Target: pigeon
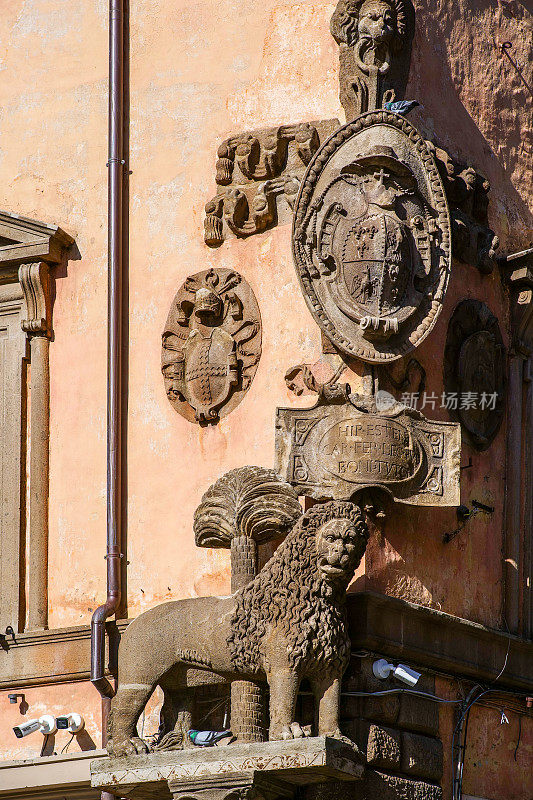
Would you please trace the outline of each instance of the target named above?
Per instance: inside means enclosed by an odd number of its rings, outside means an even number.
[[[405,115],[414,109],[415,107],[420,106],[419,102],[415,100],[401,100],[399,101],[391,101],[385,102],[384,107],[385,109],[396,113],[401,115]]]
[[[188,737],[193,744],[201,747],[222,746],[232,743],[235,739],[231,731],[227,730],[221,731],[201,731],[192,729],[188,731]]]

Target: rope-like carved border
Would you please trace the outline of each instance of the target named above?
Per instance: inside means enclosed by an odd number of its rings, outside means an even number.
[[[354,357],[374,363],[396,360],[419,345],[435,325],[447,288],[451,271],[451,225],[448,205],[445,193],[435,161],[423,137],[409,121],[400,115],[384,110],[367,112],[338,130],[324,142],[311,161],[302,181],[296,204],[292,239],[295,264],[307,304],[313,316],[330,340],[341,350]],[[419,324],[403,342],[387,352],[379,352],[354,343],[337,330],[325,312],[315,291],[309,271],[309,262],[303,242],[303,229],[313,192],[319,177],[334,152],[344,143],[361,130],[378,124],[387,125],[403,132],[412,144],[425,169],[438,217],[438,223],[441,235],[439,265],[440,279],[431,301],[431,306]]]

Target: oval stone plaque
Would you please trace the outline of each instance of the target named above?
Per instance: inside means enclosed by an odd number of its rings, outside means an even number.
[[[398,359],[420,344],[432,329],[440,312],[451,269],[450,217],[443,186],[433,157],[424,139],[406,119],[391,112],[381,110],[363,115],[336,132],[315,154],[303,179],[296,205],[293,235],[293,253],[300,282],[308,307],[328,338],[343,352],[368,362],[381,363]]]
[[[349,482],[359,483],[364,482],[386,484],[392,483],[396,484],[413,479],[421,460],[419,448],[414,449],[412,437],[407,427],[392,419],[384,420],[356,416],[339,421],[331,426],[320,440],[318,447],[318,457],[326,471]]]
[[[189,276],[176,294],[169,312],[162,338],[162,371],[167,395],[171,404],[184,418],[202,425],[219,423],[220,418],[230,413],[243,398],[255,375],[261,352],[261,322],[260,311],[252,289],[243,277],[235,271],[221,268],[205,270]]]

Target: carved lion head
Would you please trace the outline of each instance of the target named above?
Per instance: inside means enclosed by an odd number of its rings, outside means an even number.
[[[369,39],[373,42],[378,43],[389,43],[392,39],[396,30],[396,25],[395,16],[391,4],[382,0],[365,0],[360,10],[359,16],[358,29],[359,37]]]
[[[304,513],[257,577],[238,594],[232,625],[231,643],[235,665],[244,671],[258,669],[262,640],[270,626],[280,626],[288,638],[290,663],[297,664],[311,658],[320,661],[337,660],[343,664],[349,651],[344,625],[343,608],[345,591],[364,553],[368,538],[368,530],[362,510],[351,502],[332,501],[312,507]],[[309,637],[310,625],[316,633]],[[318,642],[320,653],[313,652]]]
[[[361,512],[358,507],[348,502],[333,501],[320,506],[316,506],[306,513],[301,521],[302,526],[314,529],[315,533],[316,563],[319,579],[337,588],[346,588],[362,558],[367,544],[368,531]]]
[[[406,12],[404,0],[339,0],[331,21],[331,32],[337,42],[353,46],[358,40],[365,39],[370,40],[374,45],[391,44],[399,49],[406,32]]]

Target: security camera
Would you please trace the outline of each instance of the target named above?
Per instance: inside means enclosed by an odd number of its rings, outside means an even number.
[[[13,730],[17,738],[24,738],[32,733],[40,730],[40,723],[39,719],[35,719],[26,721],[20,725],[13,727]]]
[[[67,730],[73,734],[77,733],[82,730],[85,724],[83,717],[79,714],[74,712],[69,713],[69,714],[58,717],[56,721],[58,730]]]
[[[44,715],[37,719],[27,721],[13,728],[16,737],[20,739],[25,737],[39,730],[44,735],[50,735],[56,732],[57,729],[55,717],[51,715]]]
[[[412,687],[414,687],[418,682],[421,676],[421,673],[419,673],[407,666],[399,663],[393,673],[395,678]]]
[[[386,679],[392,674],[394,678],[412,687],[416,685],[421,676],[422,675],[406,665],[400,664],[396,667],[385,659],[379,659],[373,663],[373,672],[376,677],[382,679]]]

